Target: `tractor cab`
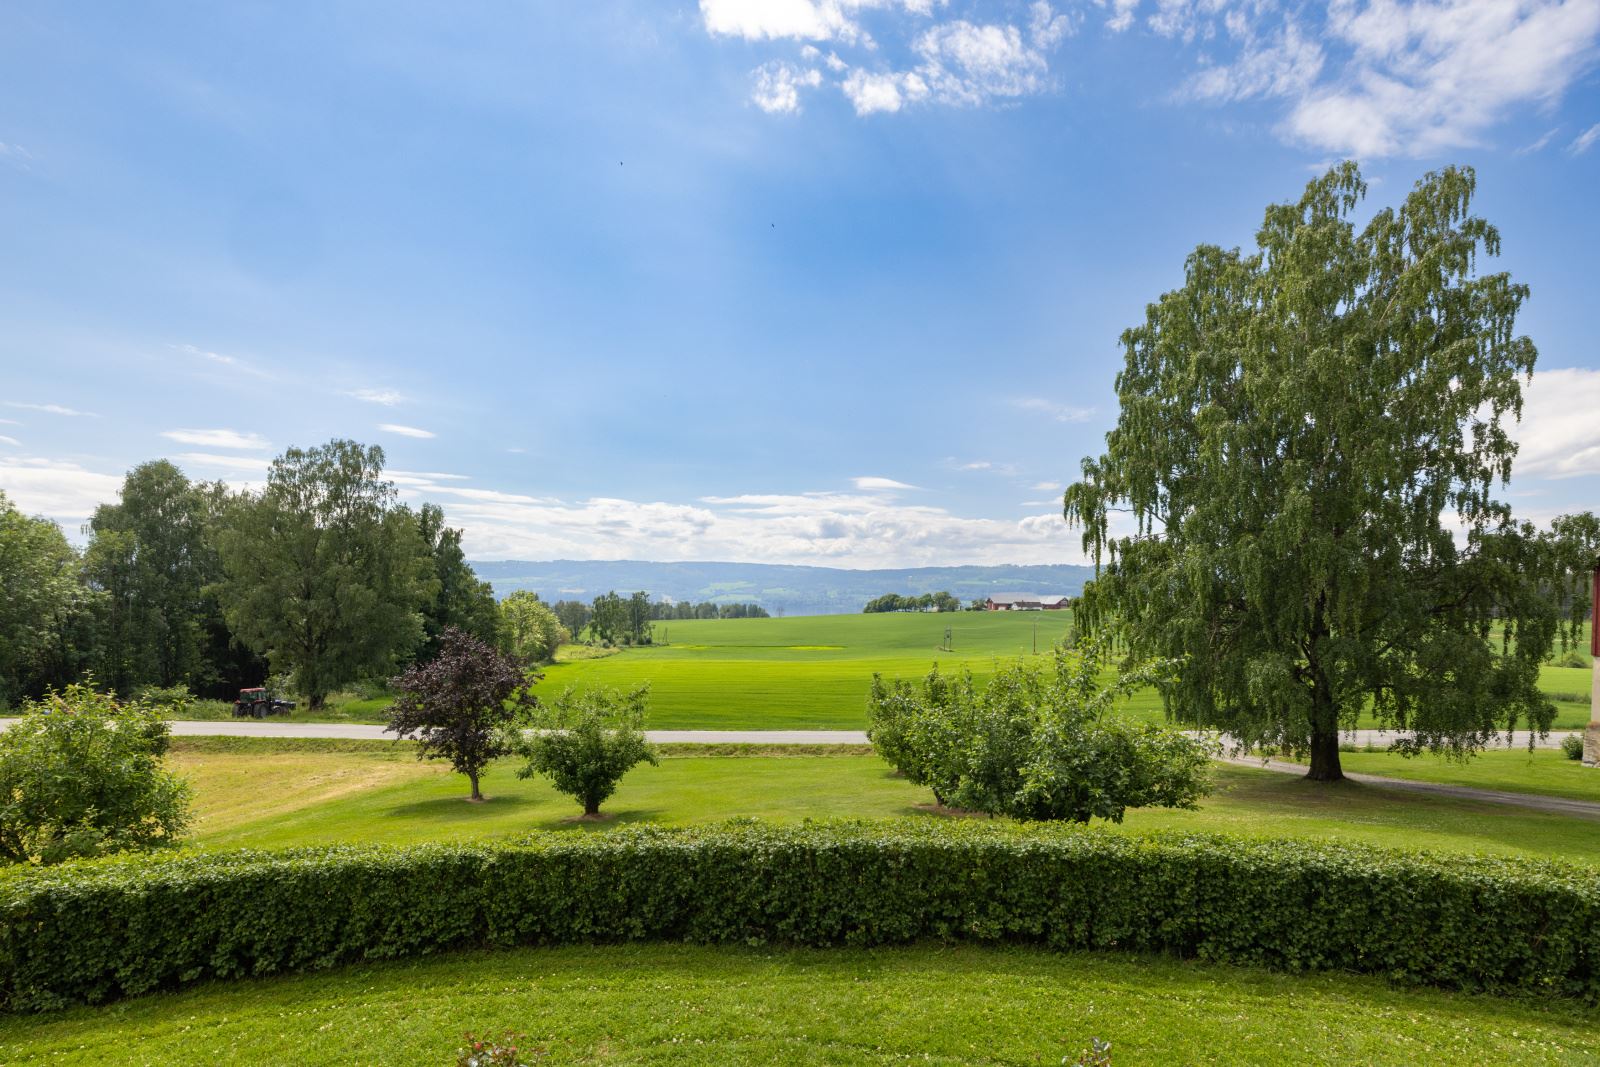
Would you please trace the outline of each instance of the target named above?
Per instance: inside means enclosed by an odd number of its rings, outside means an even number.
[[[251,717],[262,719],[269,715],[281,714],[286,715],[296,706],[293,701],[278,700],[272,690],[262,687],[242,688],[234,705],[234,715],[240,717]]]

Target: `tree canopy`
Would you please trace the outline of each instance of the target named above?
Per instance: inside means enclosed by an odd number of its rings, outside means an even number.
[[[33,680],[50,675],[49,664],[63,627],[84,593],[78,582],[78,557],[55,522],[23,515],[0,490],[0,706],[18,698]]]
[[[229,624],[240,640],[268,657],[275,670],[292,671],[298,688],[315,710],[336,687],[365,675],[381,677],[424,640],[422,607],[431,602],[438,588],[433,559],[423,542],[414,515],[397,504],[394,486],[382,478],[383,450],[343,439],[310,449],[290,448],[272,463],[265,489],[258,493],[243,492],[229,503],[217,541],[225,575],[217,590]]]
[[[1309,754],[1312,779],[1339,779],[1338,731],[1368,709],[1415,748],[1469,753],[1519,722],[1543,731],[1555,712],[1534,684],[1557,631],[1556,610],[1542,583],[1550,558],[1532,528],[1517,525],[1494,491],[1509,477],[1516,449],[1507,427],[1521,412],[1523,382],[1535,368],[1535,346],[1515,328],[1528,288],[1479,266],[1501,249],[1498,231],[1470,209],[1476,181],[1472,169],[1450,168],[1423,176],[1398,208],[1382,208],[1360,229],[1353,220],[1368,188],[1351,162],[1311,182],[1298,202],[1269,206],[1252,252],[1201,245],[1187,258],[1183,285],[1149,305],[1144,322],[1121,335],[1126,362],[1116,381],[1121,410],[1103,455],[1083,461],[1082,478],[1065,492],[1064,513],[1102,569],[1085,591],[1079,618],[1089,627],[1114,627],[1135,656],[1175,659],[1179,669],[1165,691],[1171,712],[1183,721],[1224,729],[1239,742],[1280,744]]]

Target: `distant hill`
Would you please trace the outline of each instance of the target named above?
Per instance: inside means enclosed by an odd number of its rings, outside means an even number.
[[[472,561],[478,576],[491,582],[498,598],[520,589],[532,590],[546,600],[589,599],[612,590],[625,594],[643,589],[657,599],[758,603],[775,615],[841,614],[859,612],[869,599],[891,592],[911,595],[948,590],[964,602],[996,593],[1079,594],[1094,568],[1074,565],[925,567],[900,569],[860,570],[821,567],[712,562],[564,561],[512,561]]]

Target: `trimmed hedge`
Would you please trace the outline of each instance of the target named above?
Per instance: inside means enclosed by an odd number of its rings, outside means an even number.
[[[1059,949],[1130,949],[1288,970],[1341,969],[1462,989],[1600,998],[1600,872],[1546,861],[1399,853],[1354,846],[1196,835],[1133,836],[1067,827],[1023,828],[977,823],[814,823],[788,828],[736,823],[684,831],[622,830],[595,835],[544,834],[506,845],[337,848],[106,860],[0,875],[0,1003],[13,1012],[100,1001],[205,979],[263,975],[467,947],[657,940],[869,946],[925,938],[1036,943]]]

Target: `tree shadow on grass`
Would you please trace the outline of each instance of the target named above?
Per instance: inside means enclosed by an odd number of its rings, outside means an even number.
[[[464,822],[482,819],[493,819],[508,812],[531,807],[541,803],[534,798],[515,794],[490,794],[481,802],[474,802],[465,793],[400,804],[385,809],[384,814],[391,817],[442,823]]]
[[[651,809],[633,809],[602,812],[607,817],[599,821],[589,821],[581,819],[581,812],[575,809],[558,817],[537,822],[532,828],[548,831],[583,832],[603,831],[627,825],[658,823],[665,813],[665,809],[655,808]]]

